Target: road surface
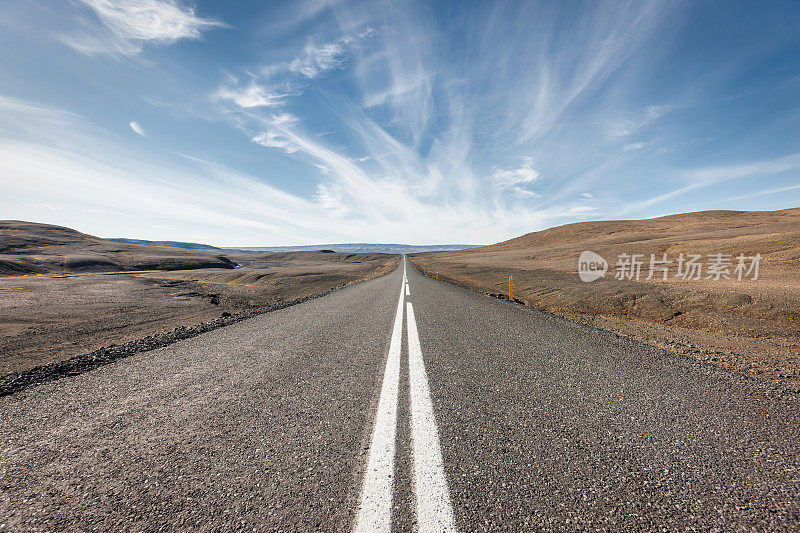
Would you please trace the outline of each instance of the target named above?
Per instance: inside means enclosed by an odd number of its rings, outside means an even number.
[[[579,324],[438,282],[401,265],[392,274],[88,372],[45,384],[0,399],[0,530],[260,530],[303,531],[650,530],[719,529],[797,530],[800,526],[800,398],[782,387],[713,368]]]

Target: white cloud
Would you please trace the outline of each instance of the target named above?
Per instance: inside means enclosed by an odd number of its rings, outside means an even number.
[[[342,43],[338,42],[334,42],[316,46],[311,44],[307,45],[302,56],[291,61],[288,67],[289,71],[301,74],[307,78],[313,78],[331,70],[342,67],[346,50]]]
[[[800,169],[800,153],[796,153],[776,158],[748,163],[722,166],[708,167],[691,170],[687,174],[694,180],[698,180],[702,183],[707,184],[750,176],[761,176],[781,173]]]
[[[343,68],[351,48],[357,43],[374,35],[373,31],[368,28],[356,36],[345,36],[321,45],[307,44],[302,54],[289,61],[275,63],[261,67],[257,74],[248,73],[250,80],[246,85],[240,86],[237,76],[228,76],[228,83],[219,89],[213,96],[216,100],[228,100],[242,108],[275,107],[285,104],[288,96],[301,96],[303,91],[302,83],[297,80],[317,78],[331,71]]]
[[[510,187],[509,191],[511,195],[520,198],[530,198],[539,197],[540,195],[533,191],[524,188],[519,186],[515,186],[511,188]]]
[[[262,122],[270,127],[252,138],[251,141],[265,147],[280,149],[287,153],[291,154],[298,151],[298,147],[296,143],[289,139],[285,132],[296,125],[298,121],[297,117],[289,113],[281,113],[270,116],[272,117]]]
[[[800,170],[800,152],[772,159],[740,164],[692,169],[682,172],[681,176],[688,184],[668,192],[657,195],[648,199],[629,204],[622,214],[648,208],[696,190],[737,179],[748,177],[762,177]]]
[[[538,180],[542,176],[539,172],[533,168],[533,164],[532,160],[528,158],[523,158],[523,164],[520,168],[512,169],[496,169],[489,178],[495,185],[502,189],[509,189],[522,184],[529,184]]]
[[[368,27],[356,35],[345,35],[333,41],[317,45],[310,43],[305,46],[302,54],[287,63],[267,66],[262,70],[268,75],[272,75],[283,70],[300,74],[307,78],[315,78],[332,70],[343,68],[351,48],[361,41],[374,37],[375,32]]]
[[[315,203],[335,212],[341,212],[388,232],[436,236],[416,221],[442,220],[437,228],[451,240],[471,229],[470,242],[496,239],[479,235],[518,234],[550,220],[567,221],[599,211],[615,194],[594,201],[591,186],[631,160],[619,152],[645,148],[645,133],[627,138],[667,114],[669,106],[651,106],[620,114],[639,80],[631,70],[638,61],[628,61],[659,27],[671,8],[667,2],[610,7],[592,3],[575,13],[575,25],[553,19],[558,10],[543,10],[526,3],[479,9],[480,16],[461,21],[478,49],[465,61],[454,61],[444,43],[454,36],[433,17],[402,4],[388,13],[378,6],[338,4],[331,22],[339,25],[341,35],[355,35],[354,28],[380,24],[380,32],[369,46],[355,46],[347,40],[309,36],[306,46],[242,77],[244,89],[251,80],[270,94],[288,94],[275,106],[245,106],[241,100],[223,111],[255,143],[296,155],[292,163],[308,162],[307,179],[317,179]],[[304,125],[295,119],[284,122],[265,116],[289,106],[316,119]],[[618,144],[612,152],[597,134],[597,125],[605,127]],[[344,82],[328,92],[321,78],[333,73]],[[509,154],[535,154],[537,162],[508,160]],[[295,97],[319,89],[322,97],[307,103]],[[511,40],[519,46],[515,55],[496,43]],[[334,138],[322,136],[331,128],[341,133]],[[598,155],[595,144],[603,144],[603,158]],[[554,178],[542,185],[541,173]],[[619,69],[625,69],[618,78],[611,76]],[[313,123],[322,130],[310,131]]]
[[[645,143],[643,142],[638,142],[634,143],[628,144],[623,147],[623,151],[633,151],[642,149],[645,145]]]
[[[101,236],[126,235],[154,238],[164,237],[163,231],[150,231],[140,223],[144,218],[158,223],[151,226],[168,226],[173,237],[183,240],[237,245],[309,243],[341,239],[358,227],[348,222],[334,223],[327,212],[315,202],[300,198],[264,183],[263,177],[254,177],[195,157],[165,158],[162,151],[145,151],[136,143],[134,152],[120,145],[116,137],[93,126],[81,117],[50,108],[0,96],[0,176],[11,176],[15,179],[0,179],[0,211],[11,217],[64,225]],[[170,180],[159,179],[166,174]]]
[[[375,45],[368,48],[352,69],[361,88],[361,107],[382,107],[378,112],[389,115],[390,126],[399,135],[411,137],[414,144],[419,143],[430,129],[433,116],[435,112],[434,91],[437,80],[444,82],[451,74],[452,64],[440,62],[438,43],[441,31],[429,17],[421,16],[423,12],[416,3],[393,3],[390,15],[379,8],[372,13],[374,20],[380,21],[381,32],[376,35]],[[448,94],[441,102],[445,108],[451,104]],[[377,22],[368,22],[377,26]]]
[[[530,198],[539,197],[539,194],[525,187],[537,181],[541,176],[539,172],[533,168],[533,160],[527,156],[522,158],[523,164],[519,168],[505,169],[496,169],[487,179],[500,191],[512,197],[519,198]]]
[[[83,33],[62,36],[62,41],[79,51],[86,54],[104,53],[134,55],[140,52],[144,43],[161,44],[171,44],[182,39],[201,39],[203,30],[226,25],[216,20],[197,16],[193,6],[183,5],[176,0],[79,0],[86,6],[92,9],[103,27],[85,25]]]
[[[558,10],[543,10],[537,2],[523,3],[517,16],[517,21],[487,26],[498,33],[487,36],[500,42],[517,42],[516,54],[509,54],[503,49],[504,57],[491,57],[485,68],[496,72],[497,84],[511,84],[509,105],[514,106],[514,112],[509,112],[511,127],[519,127],[518,143],[540,140],[552,131],[569,108],[592,94],[650,38],[671,7],[669,2],[638,2],[612,6],[602,2],[591,2],[575,16],[572,25],[575,31],[563,31],[561,21],[557,20]],[[508,10],[508,5],[498,4],[496,16]],[[535,26],[538,31],[531,32],[530,20],[536,20]],[[519,72],[520,65],[524,65],[524,73]]]
[[[795,185],[775,187],[738,196],[727,200],[735,200],[746,199],[775,194],[796,190],[800,189],[800,184]]]
[[[676,105],[668,104],[652,105],[635,112],[627,113],[622,118],[604,121],[605,132],[607,136],[612,139],[626,137],[633,134],[654,123],[676,108]],[[635,150],[642,147],[647,143],[633,143],[626,146],[635,146],[642,145],[637,148],[630,148]]]
[[[342,201],[343,196],[340,188],[334,186],[322,184],[317,184],[316,198],[319,204],[323,209],[333,211],[343,215],[347,210]]]
[[[297,117],[289,113],[278,113],[280,114],[273,115],[271,121],[275,125],[281,127],[291,127],[297,124],[299,121]]]
[[[221,100],[228,100],[243,108],[262,107],[273,107],[281,104],[285,94],[273,92],[266,87],[259,85],[253,81],[244,88],[234,87],[224,87],[219,89],[214,97]]]
[[[290,154],[298,151],[298,147],[293,143],[277,131],[273,130],[267,130],[252,138],[251,141],[262,146],[267,147],[280,149]]]
[[[370,154],[391,154],[376,160],[383,173],[366,173],[347,157],[295,129],[297,121],[286,113],[266,119],[263,126],[273,132],[257,140],[302,154],[314,164],[328,169],[311,198],[301,198],[264,182],[274,178],[266,169],[263,176],[251,176],[189,155],[176,160],[136,142],[128,148],[118,145],[119,139],[89,124],[85,119],[42,106],[0,97],[0,176],[15,176],[1,182],[0,208],[9,218],[27,218],[74,227],[86,232],[104,235],[130,235],[145,238],[164,238],[165,232],[140,225],[143,218],[170,228],[169,238],[226,245],[291,244],[358,241],[437,242],[493,242],[547,226],[548,221],[562,220],[570,205],[531,210],[516,202],[508,207],[497,198],[471,194],[469,187],[443,197],[442,191],[428,188],[430,179],[439,184],[443,173],[460,172],[462,167],[445,164],[461,160],[470,146],[456,143],[441,152],[436,151],[429,162],[416,161],[414,151],[368,126],[362,133],[375,142]],[[29,205],[58,205],[63,211]],[[506,191],[531,199],[530,192]],[[523,189],[530,174],[518,186]],[[464,179],[472,183],[472,176],[467,173]],[[532,162],[523,159],[523,168]]]
[[[646,93],[653,63],[642,66],[661,37],[683,18],[668,14],[678,4],[658,1],[642,3],[589,2],[570,10],[565,18],[558,7],[538,2],[477,3],[455,13],[446,25],[436,9],[420,9],[416,3],[357,3],[322,0],[301,0],[282,6],[269,6],[257,24],[241,26],[241,47],[217,51],[233,63],[215,66],[203,60],[168,70],[119,72],[124,76],[136,74],[151,100],[169,100],[171,95],[185,95],[178,104],[213,122],[225,121],[253,140],[244,156],[260,174],[252,179],[303,192],[285,222],[260,214],[276,205],[261,201],[240,218],[280,228],[286,240],[301,242],[310,232],[291,232],[293,227],[323,220],[318,231],[346,234],[354,239],[443,240],[490,242],[523,233],[550,222],[567,222],[589,212],[585,204],[604,209],[633,205],[637,200],[692,184],[689,177],[665,174],[664,164],[690,165],[693,158],[648,158],[646,167],[636,166],[631,150],[645,148],[636,141],[658,140],[659,147],[675,135],[689,139],[695,132],[681,131],[677,121],[670,129],[643,132],[670,109],[664,106],[630,108],[630,102],[652,102]],[[69,0],[60,14],[79,4],[84,21],[77,29],[98,40],[82,44],[98,49],[118,47],[132,55],[149,46],[199,38],[215,26],[197,0]],[[48,109],[37,123],[15,120],[13,137],[49,147],[40,160],[72,164],[70,180],[79,180],[81,168],[98,177],[106,170],[135,186],[155,175],[172,177],[173,166],[146,161],[160,148],[128,136],[107,141],[127,143],[139,156],[110,161],[108,170],[92,163],[104,155],[92,142],[72,143],[66,116]],[[230,189],[230,205],[251,201],[249,186]],[[217,193],[220,187],[203,182],[188,198]],[[709,94],[699,91],[671,96],[686,102],[700,102]],[[641,186],[643,172],[659,181],[663,191]],[[214,105],[198,107],[194,88],[215,100]],[[231,158],[228,150],[200,146],[213,157]],[[142,21],[135,8],[151,6],[152,21]],[[205,85],[218,68],[235,74]],[[285,23],[297,11],[303,11],[302,23]],[[536,156],[535,162],[512,159],[522,153]],[[360,30],[367,27],[381,28],[368,39]],[[157,22],[188,16],[188,23]],[[597,201],[587,191],[605,190]],[[724,162],[725,150],[719,149],[716,161]],[[210,165],[194,160],[206,173]],[[143,119],[147,113],[132,113],[128,116]],[[514,53],[508,53],[507,42],[514,42]],[[51,205],[60,199],[41,197]],[[253,65],[252,57],[266,58]]]
[[[0,95],[0,107],[4,112],[33,115],[37,116],[40,118],[49,117],[50,119],[57,118],[61,120],[72,120],[80,118],[78,115],[60,109],[39,104],[3,95]]]
[[[132,121],[131,123],[130,121],[130,126],[133,131],[139,135],[143,137],[147,137],[147,136],[143,129],[136,121]]]
[[[585,214],[594,212],[598,210],[598,207],[588,206],[575,206],[568,209],[567,213],[572,215]]]

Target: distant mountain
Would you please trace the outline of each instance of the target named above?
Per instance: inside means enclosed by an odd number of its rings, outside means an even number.
[[[195,250],[218,254],[223,253],[250,253],[312,251],[325,250],[342,253],[371,253],[406,254],[433,251],[449,251],[466,249],[475,247],[480,245],[453,244],[431,245],[421,245],[365,243],[321,244],[317,245],[295,246],[225,248],[202,244],[176,241],[153,241],[137,239],[117,238],[110,238],[111,241],[153,246],[170,246]]]
[[[204,244],[187,242],[173,241],[154,241],[137,239],[121,238],[109,238],[105,240],[117,242],[143,245],[150,246],[167,246],[202,251],[210,253],[224,253],[224,249]]]
[[[344,243],[340,244],[326,244],[302,246],[264,247],[250,247],[240,248],[239,250],[255,252],[278,252],[307,251],[328,250],[340,253],[373,253],[404,254],[434,251],[446,251],[461,250],[469,248],[473,248],[481,245],[452,244],[426,245],[390,244],[374,243]]]

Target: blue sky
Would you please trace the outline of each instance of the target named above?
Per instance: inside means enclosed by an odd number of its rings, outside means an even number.
[[[796,2],[574,2],[406,2],[303,0],[288,2],[250,2],[147,0],[29,0],[4,4],[0,37],[0,217],[66,225],[96,235],[196,241],[221,245],[280,245],[331,242],[490,243],[559,224],[586,220],[639,218],[706,209],[769,210],[800,206],[800,4]]]

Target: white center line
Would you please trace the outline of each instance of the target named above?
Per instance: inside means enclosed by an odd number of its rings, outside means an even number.
[[[412,303],[407,302],[407,319],[411,408],[411,429],[418,531],[422,533],[435,532],[456,531],[455,523],[446,480],[436,424]]]
[[[403,256],[404,272],[384,376],[362,489],[360,505],[355,532],[389,532],[391,528],[391,508],[393,492],[395,441],[397,422],[397,404],[402,334],[405,275],[405,256]]]

